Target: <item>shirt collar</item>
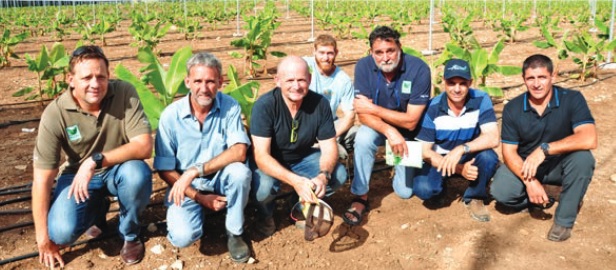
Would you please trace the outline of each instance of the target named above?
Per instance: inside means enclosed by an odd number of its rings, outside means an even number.
[[[552,96],[549,102],[547,107],[550,108],[558,108],[560,105],[560,101],[559,96],[560,91],[559,87],[555,86],[553,86],[552,91]],[[526,112],[530,111],[531,108],[528,97],[528,91],[524,93],[524,102],[523,111]]]

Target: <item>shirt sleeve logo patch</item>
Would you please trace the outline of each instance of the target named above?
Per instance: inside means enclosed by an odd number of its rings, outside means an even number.
[[[80,131],[77,125],[72,125],[74,126],[67,127],[66,130],[68,137],[69,140],[72,141],[77,141],[81,139],[82,137],[80,133]]]
[[[411,94],[412,82],[410,81],[405,81],[407,80],[403,81],[402,86],[401,93],[404,94]]]

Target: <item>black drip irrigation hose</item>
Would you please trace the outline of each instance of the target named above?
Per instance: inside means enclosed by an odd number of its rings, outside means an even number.
[[[117,230],[110,230],[110,231],[96,238],[76,242],[65,248],[71,248],[79,245],[92,243],[107,239],[118,234]],[[39,252],[33,252],[22,255],[10,258],[4,260],[0,260],[0,266],[3,265],[14,262],[39,256]],[[161,221],[154,224],[158,227],[166,225],[166,221]],[[141,228],[146,229],[148,225],[142,225]]]
[[[4,128],[13,125],[22,124],[24,123],[36,121],[40,121],[40,118],[33,118],[35,119],[19,120],[11,120],[7,122],[1,123],[0,124],[0,128]]]
[[[110,231],[97,238],[77,242],[70,245],[70,247],[79,246],[77,245],[92,243],[103,240],[108,239],[109,237],[117,235],[117,230]],[[38,251],[2,260],[0,260],[0,266],[6,264],[23,260],[35,257],[39,255]],[[33,222],[24,222],[0,228],[0,233],[10,230],[34,225]],[[276,201],[289,197],[295,192],[290,191],[288,192],[278,194],[275,198]],[[372,172],[378,172],[393,168],[387,164],[381,167],[373,168]],[[158,227],[166,225],[166,221],[155,222],[154,224]],[[22,188],[30,184],[27,185],[5,188],[4,191],[17,188]],[[150,207],[163,204],[163,202],[156,202],[147,205]],[[17,202],[14,200],[4,201],[2,205]],[[151,191],[154,193],[166,189],[166,187]],[[209,212],[205,215],[212,215],[217,214],[220,212]],[[31,197],[15,199],[22,201],[30,199]],[[378,160],[374,163],[377,164],[384,162],[384,160]],[[119,211],[119,209],[111,209],[109,212]],[[147,227],[149,225],[141,225],[142,229]],[[353,178],[353,174],[349,174],[349,178]],[[30,211],[30,209],[25,209],[22,211]]]
[[[4,188],[0,189],[0,192],[4,192],[12,190],[27,188],[31,188],[32,184],[33,183],[29,183],[25,184],[9,187]]]

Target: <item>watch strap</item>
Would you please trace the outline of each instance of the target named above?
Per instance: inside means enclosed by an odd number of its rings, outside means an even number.
[[[203,163],[196,163],[196,164],[192,166],[198,171],[198,175],[199,177],[203,177],[205,176],[204,173]]]
[[[331,180],[331,174],[330,172],[325,170],[320,170],[318,174],[324,174],[326,178],[328,181]]]

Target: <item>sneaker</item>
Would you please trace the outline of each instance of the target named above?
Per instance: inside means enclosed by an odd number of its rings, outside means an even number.
[[[547,239],[551,241],[561,242],[566,240],[571,237],[571,232],[572,228],[568,228],[554,223],[553,224],[549,232],[548,231]]]
[[[467,203],[466,202],[464,203],[466,207],[469,211],[470,216],[474,219],[481,222],[486,222],[490,221],[490,215],[482,200],[478,199],[471,199],[471,201]]]
[[[228,247],[231,257],[232,261],[239,263],[244,263],[249,260],[250,254],[248,246],[243,239],[241,235],[235,235],[227,231],[228,241]]]
[[[258,218],[255,224],[255,231],[260,234],[267,237],[271,236],[275,233],[276,229],[276,225],[275,224],[274,219],[271,215],[270,217],[264,219]]]

